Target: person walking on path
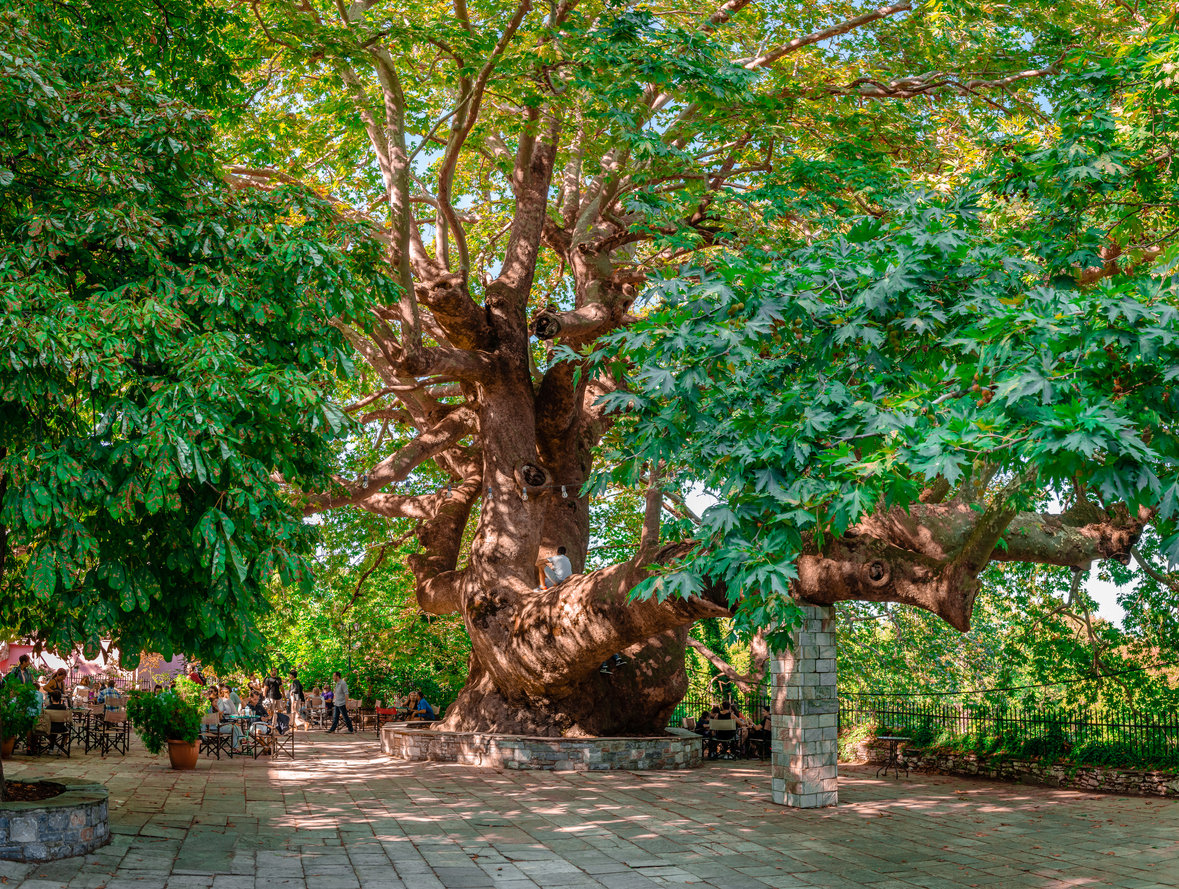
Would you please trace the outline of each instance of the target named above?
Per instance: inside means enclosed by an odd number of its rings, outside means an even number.
[[[298,673],[296,669],[289,670],[289,689],[288,693],[290,702],[290,710],[292,714],[298,713],[302,713],[305,703],[305,694],[303,686],[301,682],[298,678]]]
[[[263,685],[264,696],[269,697],[275,700],[282,700],[283,696],[282,689],[282,683],[279,677],[277,667],[271,671],[271,676],[266,679]]]
[[[341,715],[349,733],[354,733],[354,729],[347,711],[348,687],[340,672],[336,671],[332,674],[335,681],[332,700],[334,706],[332,724],[326,733],[332,733],[336,731]]]

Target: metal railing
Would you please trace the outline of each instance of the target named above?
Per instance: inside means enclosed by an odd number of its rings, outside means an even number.
[[[933,704],[909,699],[841,694],[839,712],[840,732],[862,723],[873,723],[879,731],[910,736],[916,744],[943,746],[976,751],[1104,763],[1112,765],[1179,766],[1179,713],[1131,715],[1095,707],[1079,707],[999,705],[968,702]]]

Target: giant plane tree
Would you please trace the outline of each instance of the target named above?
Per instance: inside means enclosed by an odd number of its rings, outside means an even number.
[[[450,728],[593,735],[657,730],[682,692],[686,629],[697,619],[733,614],[744,629],[790,627],[796,600],[909,602],[966,628],[980,571],[994,558],[1081,568],[1101,559],[1126,560],[1149,522],[1167,532],[1177,505],[1173,468],[1174,295],[1165,256],[1176,226],[1171,174],[1176,48],[1164,10],[1145,4],[785,4],[729,0],[711,7],[620,2],[253,2],[256,91],[227,132],[235,182],[263,188],[297,180],[377,231],[400,296],[376,307],[367,329],[336,322],[364,360],[348,390],[357,431],[332,485],[301,492],[307,515],[354,506],[415,528],[421,549],[410,561],[424,611],[462,614],[472,645],[469,683],[445,721]],[[645,515],[633,557],[587,572],[591,515],[605,471],[645,492]],[[566,546],[576,574],[555,589],[537,590],[536,559]],[[721,500],[695,523],[680,497],[695,482]],[[631,667],[604,678],[598,665],[621,650]]]

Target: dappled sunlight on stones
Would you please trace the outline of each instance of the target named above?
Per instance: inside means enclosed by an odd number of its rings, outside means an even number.
[[[342,738],[311,735],[296,761],[202,760],[193,774],[174,773],[140,750],[125,759],[78,756],[66,761],[13,761],[13,772],[102,778],[111,790],[112,845],[39,876],[26,865],[0,871],[14,889],[264,889],[642,889],[678,885],[718,889],[904,889],[1116,887],[1130,889],[1179,886],[1179,803],[994,784],[936,775],[914,775],[911,780],[875,779],[872,766],[841,768],[839,807],[808,810],[783,808],[771,802],[768,763],[711,763],[691,772],[527,773],[432,763],[401,763],[382,756],[373,733]]]

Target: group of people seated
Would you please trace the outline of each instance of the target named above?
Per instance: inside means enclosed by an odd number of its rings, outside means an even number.
[[[125,691],[116,687],[116,679],[83,677],[67,691],[67,672],[65,668],[60,668],[39,679],[35,679],[28,656],[24,655],[4,680],[35,686],[37,693],[38,709],[84,709],[95,703],[104,704],[106,710],[125,710],[127,696]]]
[[[348,711],[349,702],[356,708],[357,702],[349,697],[347,683],[338,671],[333,676],[334,683],[317,683],[306,693],[295,669],[289,670],[286,687],[275,669],[261,682],[253,673],[242,691],[226,683],[207,679],[195,665],[187,674],[190,679],[204,688],[206,704],[206,729],[216,725],[216,731],[232,735],[232,748],[239,749],[247,731],[251,733],[285,732],[294,728],[309,728],[314,722],[326,728],[328,717],[333,717],[330,731],[335,731],[339,721],[351,732],[353,727]],[[44,711],[61,709],[68,714],[70,708],[81,710],[100,704],[105,711],[125,711],[129,692],[118,687],[115,678],[82,676],[72,687],[67,687],[68,670],[60,668],[38,680],[29,655],[23,655],[0,684],[11,681],[31,685],[37,690],[37,709],[39,716],[48,718]],[[389,703],[399,718],[417,721],[432,721],[438,718],[435,709],[418,689],[405,696],[399,696]],[[157,693],[164,690],[158,683],[153,690]],[[258,718],[238,720],[240,716]]]
[[[285,689],[276,669],[261,682],[255,674],[249,677],[243,698],[238,691],[225,683],[209,687],[206,693],[208,704],[207,715],[218,714],[217,731],[232,734],[232,747],[238,751],[245,736],[239,720],[227,718],[241,716],[259,716],[246,730],[252,734],[275,732],[281,734],[296,728],[309,729],[313,723],[325,728],[328,714],[332,716],[329,733],[342,729],[354,731],[348,708],[348,685],[339,672],[334,674],[335,684],[317,683],[307,693],[295,670],[291,669]],[[396,699],[390,704],[410,720],[432,721],[437,718],[435,710],[420,691],[416,690],[406,697]]]
[[[705,739],[705,751],[710,759],[717,759],[726,747],[735,751],[735,755],[750,757],[754,745],[759,742],[768,748],[771,735],[771,719],[769,707],[762,705],[756,719],[745,716],[729,699],[722,703],[701,711],[691,730]],[[735,726],[735,736],[730,736],[715,729],[716,722],[732,720]]]

